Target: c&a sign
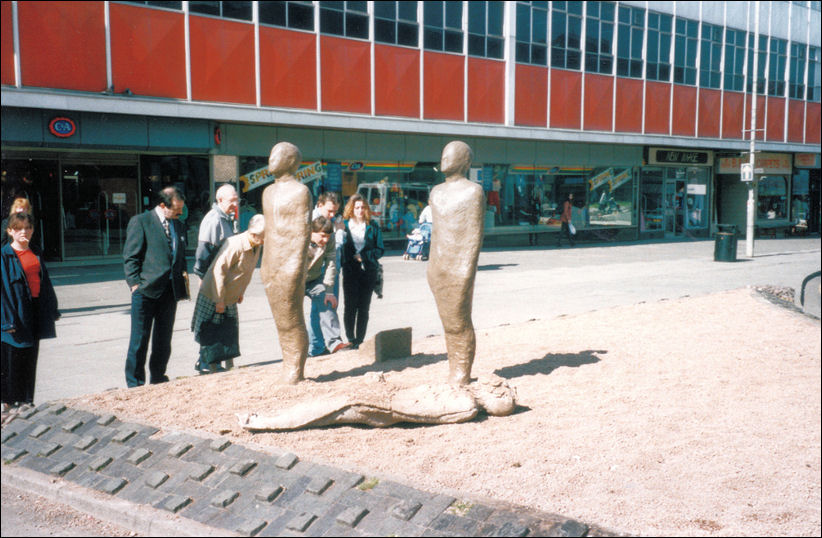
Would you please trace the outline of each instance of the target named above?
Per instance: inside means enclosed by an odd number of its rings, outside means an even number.
[[[78,131],[75,123],[71,118],[65,117],[53,117],[48,124],[49,132],[53,135],[60,138],[67,138],[73,136]]]

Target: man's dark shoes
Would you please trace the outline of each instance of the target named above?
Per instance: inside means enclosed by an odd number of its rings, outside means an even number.
[[[198,360],[195,365],[195,368],[200,375],[204,375],[212,373],[208,365]]]
[[[326,347],[322,352],[315,354],[310,355],[310,357],[316,357],[328,355],[331,353]]]
[[[158,384],[168,382],[169,380],[168,376],[164,375],[157,379],[152,379],[150,380],[150,384]]]

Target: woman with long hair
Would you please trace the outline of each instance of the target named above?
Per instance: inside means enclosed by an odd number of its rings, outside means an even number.
[[[378,225],[371,220],[370,208],[361,195],[355,194],[348,200],[343,213],[345,228],[345,237],[342,253],[343,290],[345,302],[344,313],[344,323],[346,336],[353,349],[357,349],[364,339],[368,323],[371,298],[374,290],[379,262],[384,252],[383,239]]]

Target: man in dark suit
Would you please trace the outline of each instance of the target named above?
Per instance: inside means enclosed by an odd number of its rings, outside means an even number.
[[[156,207],[130,219],[123,252],[126,281],[132,291],[131,318],[131,333],[125,368],[127,387],[134,387],[146,384],[145,366],[148,343],[151,335],[152,345],[149,363],[150,384],[167,382],[166,368],[171,352],[171,340],[176,312],[177,301],[188,297],[186,278],[185,243],[182,226],[177,219],[183,211],[185,200],[184,195],[174,187],[165,187],[159,194]]]

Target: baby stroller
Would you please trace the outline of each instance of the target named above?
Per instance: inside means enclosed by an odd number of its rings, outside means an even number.
[[[403,260],[414,259],[421,261],[427,260],[429,255],[431,231],[431,223],[423,223],[419,227],[414,229],[411,233],[407,235],[408,241],[407,247],[403,255]]]

